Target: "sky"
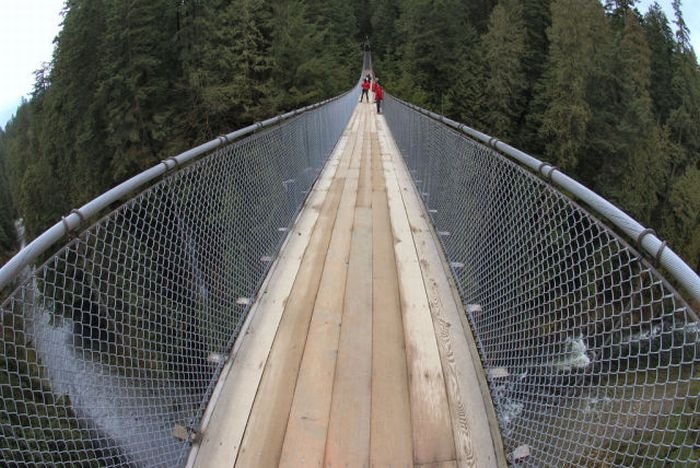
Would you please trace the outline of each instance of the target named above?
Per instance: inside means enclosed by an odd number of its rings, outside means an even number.
[[[41,67],[42,63],[51,61],[54,46],[53,41],[59,31],[64,0],[0,0],[0,127],[4,127],[6,123],[13,115],[22,98],[30,93],[33,87],[34,79],[33,72]],[[691,32],[691,40],[696,53],[700,53],[700,0],[683,0],[683,16]],[[671,20],[673,17],[671,0],[658,0]],[[640,0],[639,5],[640,11],[645,12],[653,0]]]
[[[65,0],[0,0],[0,127],[4,127],[6,122],[14,113],[22,98],[31,92],[34,82],[33,72],[41,67],[42,62],[50,62],[53,51],[53,40],[58,33],[62,19],[60,15]]]

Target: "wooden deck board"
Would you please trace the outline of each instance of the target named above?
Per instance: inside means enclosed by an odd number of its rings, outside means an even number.
[[[250,412],[270,349],[287,300],[319,216],[332,184],[342,155],[347,147],[349,131],[343,136],[307,200],[307,208],[301,212],[266,281],[263,285],[258,300],[254,303],[238,340],[229,358],[205,415],[201,429],[203,436],[201,442],[194,445],[190,453],[189,464],[200,466],[220,466],[236,459]],[[203,455],[198,457],[200,449]]]
[[[333,389],[333,397],[326,450],[325,466],[367,466],[369,462],[372,361],[372,226],[371,208],[358,206],[356,210],[351,252],[345,297],[343,320],[338,351],[338,358]]]
[[[483,397],[474,362],[479,362],[478,354],[474,355],[468,345],[467,337],[461,317],[465,315],[459,301],[455,298],[437,242],[418,194],[398,151],[388,140],[382,139],[384,151],[401,189],[401,194],[412,232],[417,253],[421,259],[420,264],[441,357],[450,406],[458,466],[497,466],[491,433],[476,429],[489,427],[489,421],[483,403]]]
[[[389,154],[383,154],[382,157],[392,229],[395,240],[394,245],[398,272],[406,347],[413,433],[414,462],[418,464],[434,463],[455,459],[455,449],[450,412],[441,361],[417,253],[398,183],[393,172],[393,163]]]
[[[325,260],[323,274],[314,306],[313,313],[295,390],[279,466],[319,466],[323,463],[336,362],[336,357],[343,314],[343,304],[351,241],[353,234],[354,211],[358,193],[359,169],[354,162],[359,159],[362,148],[362,141],[355,141],[349,168],[332,239]]]
[[[394,241],[389,218],[389,209],[386,196],[386,189],[377,141],[373,140],[372,158],[373,184],[373,290],[378,292],[373,295],[373,338],[371,436],[371,466],[379,467],[390,466],[403,467],[413,465],[412,429],[403,325],[401,311],[397,269],[393,246]]]
[[[264,287],[252,309],[246,334],[240,337],[215,392],[219,398],[209,405],[202,440],[190,454],[190,464],[201,466],[426,466],[492,466],[504,462],[495,455],[489,427],[493,418],[485,409],[481,393],[484,381],[468,330],[464,331],[459,300],[447,276],[443,257],[422,207],[384,121],[371,104],[360,104],[297,222]]]
[[[263,373],[236,462],[236,466],[276,466],[279,462],[299,368],[303,353],[314,303],[318,292],[326,256],[335,224],[342,194],[346,182],[349,160],[349,156],[338,167],[330,192],[313,233],[290,295],[287,300],[282,318]]]

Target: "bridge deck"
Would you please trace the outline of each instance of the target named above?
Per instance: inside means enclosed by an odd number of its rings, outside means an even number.
[[[383,120],[370,104],[360,104],[299,218],[252,309],[248,323],[223,373],[205,418],[202,439],[193,447],[189,462],[199,466],[301,466],[488,466],[503,462],[496,457],[489,418],[483,402],[482,385],[471,358],[476,352],[466,337],[461,309],[445,272],[444,263],[414,189]]]

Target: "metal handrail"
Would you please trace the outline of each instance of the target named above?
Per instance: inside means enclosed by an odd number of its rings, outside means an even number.
[[[85,221],[95,216],[112,204],[124,198],[135,191],[144,189],[152,181],[178,167],[191,162],[223,145],[240,139],[257,131],[277,125],[289,119],[318,108],[343,97],[353,90],[349,90],[341,95],[255,123],[243,128],[218,137],[163,161],[125,181],[80,207],[73,210],[59,221],[45,231],[9,260],[0,270],[0,290],[6,287],[21,271],[62,238],[77,230]]]
[[[640,248],[670,273],[695,301],[700,302],[700,278],[685,261],[668,246],[666,242],[660,239],[653,230],[644,226],[612,203],[562,172],[556,166],[540,160],[496,138],[439,114],[414,105],[392,96],[396,102],[442,123],[506,155],[531,170],[548,183],[563,189],[574,195],[589,206],[595,212],[608,220],[638,244]]]

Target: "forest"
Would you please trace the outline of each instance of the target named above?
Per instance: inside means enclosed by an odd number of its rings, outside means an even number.
[[[657,4],[640,12],[634,0],[330,0],[67,0],[52,62],[36,72],[33,92],[0,135],[0,264],[18,250],[13,220],[22,217],[30,240],[74,208],[129,177],[192,146],[255,121],[338,94],[352,86],[360,75],[362,42],[370,39],[374,68],[389,93],[482,130],[555,165],[620,206],[643,224],[652,227],[698,272],[700,266],[700,71],[678,0],[673,1],[675,16],[669,19]]]

